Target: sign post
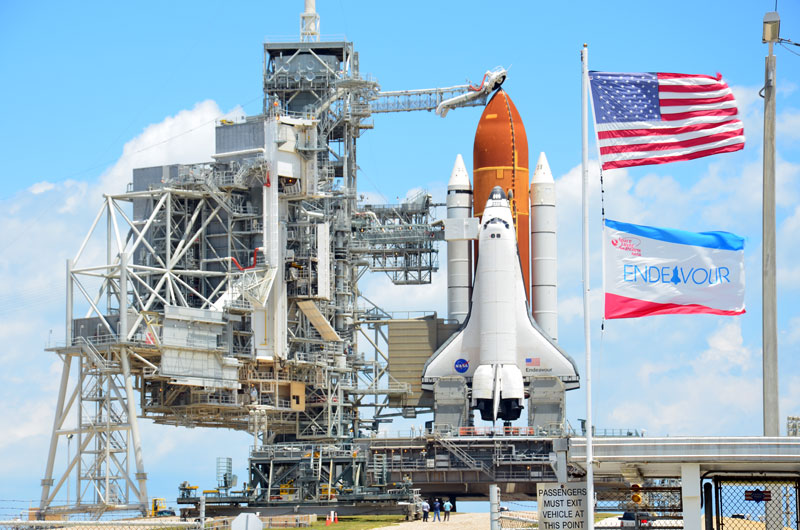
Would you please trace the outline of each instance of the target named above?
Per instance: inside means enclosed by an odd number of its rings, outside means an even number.
[[[587,498],[587,482],[576,482],[572,483],[537,483],[537,499],[539,523],[540,530],[591,530],[586,518],[588,509]]]

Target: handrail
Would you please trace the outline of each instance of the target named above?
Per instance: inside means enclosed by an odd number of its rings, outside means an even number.
[[[461,448],[442,437],[438,432],[434,432],[434,439],[441,444],[441,445],[465,464],[471,468],[478,469],[494,480],[494,473],[492,469],[487,469],[483,462],[478,461],[473,458]]]

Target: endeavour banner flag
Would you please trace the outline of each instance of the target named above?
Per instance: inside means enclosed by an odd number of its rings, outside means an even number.
[[[743,238],[727,232],[710,232],[698,233],[618,222],[606,219],[604,229],[603,259],[604,263],[605,319],[628,318],[664,314],[708,313],[722,315],[736,315],[744,313],[744,287]]]
[[[667,73],[618,73],[593,71],[589,73],[599,151],[603,170],[688,160],[743,149],[745,140],[742,122],[738,118],[738,111],[733,94],[720,75],[715,76]]]

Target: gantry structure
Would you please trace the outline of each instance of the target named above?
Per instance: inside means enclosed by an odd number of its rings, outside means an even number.
[[[40,513],[89,512],[98,516],[110,510],[146,510],[148,498],[138,422],[141,417],[165,425],[236,429],[252,433],[255,448],[285,443],[342,443],[365,431],[377,431],[383,409],[410,393],[409,384],[393,380],[386,370],[387,358],[360,323],[367,312],[373,328],[378,315],[389,315],[361,302],[358,281],[369,270],[384,272],[398,285],[429,283],[437,266],[432,198],[423,193],[395,206],[358,204],[356,143],[363,131],[373,128],[372,113],[435,109],[451,97],[477,90],[470,86],[382,93],[376,81],[360,74],[358,55],[349,41],[320,41],[319,20],[312,3],[301,16],[301,41],[264,43],[263,114],[216,123],[216,151],[210,162],[134,169],[127,191],[107,196],[76,256],[67,262],[66,334],[64,343],[49,349],[64,361],[40,503]],[[453,106],[484,105],[487,92],[473,94]],[[67,446],[68,465],[57,470],[56,454]],[[56,505],[66,489],[75,492],[65,505]]]

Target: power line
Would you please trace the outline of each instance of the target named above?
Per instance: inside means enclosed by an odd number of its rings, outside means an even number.
[[[780,40],[779,43],[781,46],[789,52],[795,55],[800,56],[798,52],[793,50],[786,46],[787,43],[790,44],[797,46],[800,46],[800,44],[789,41]]]

